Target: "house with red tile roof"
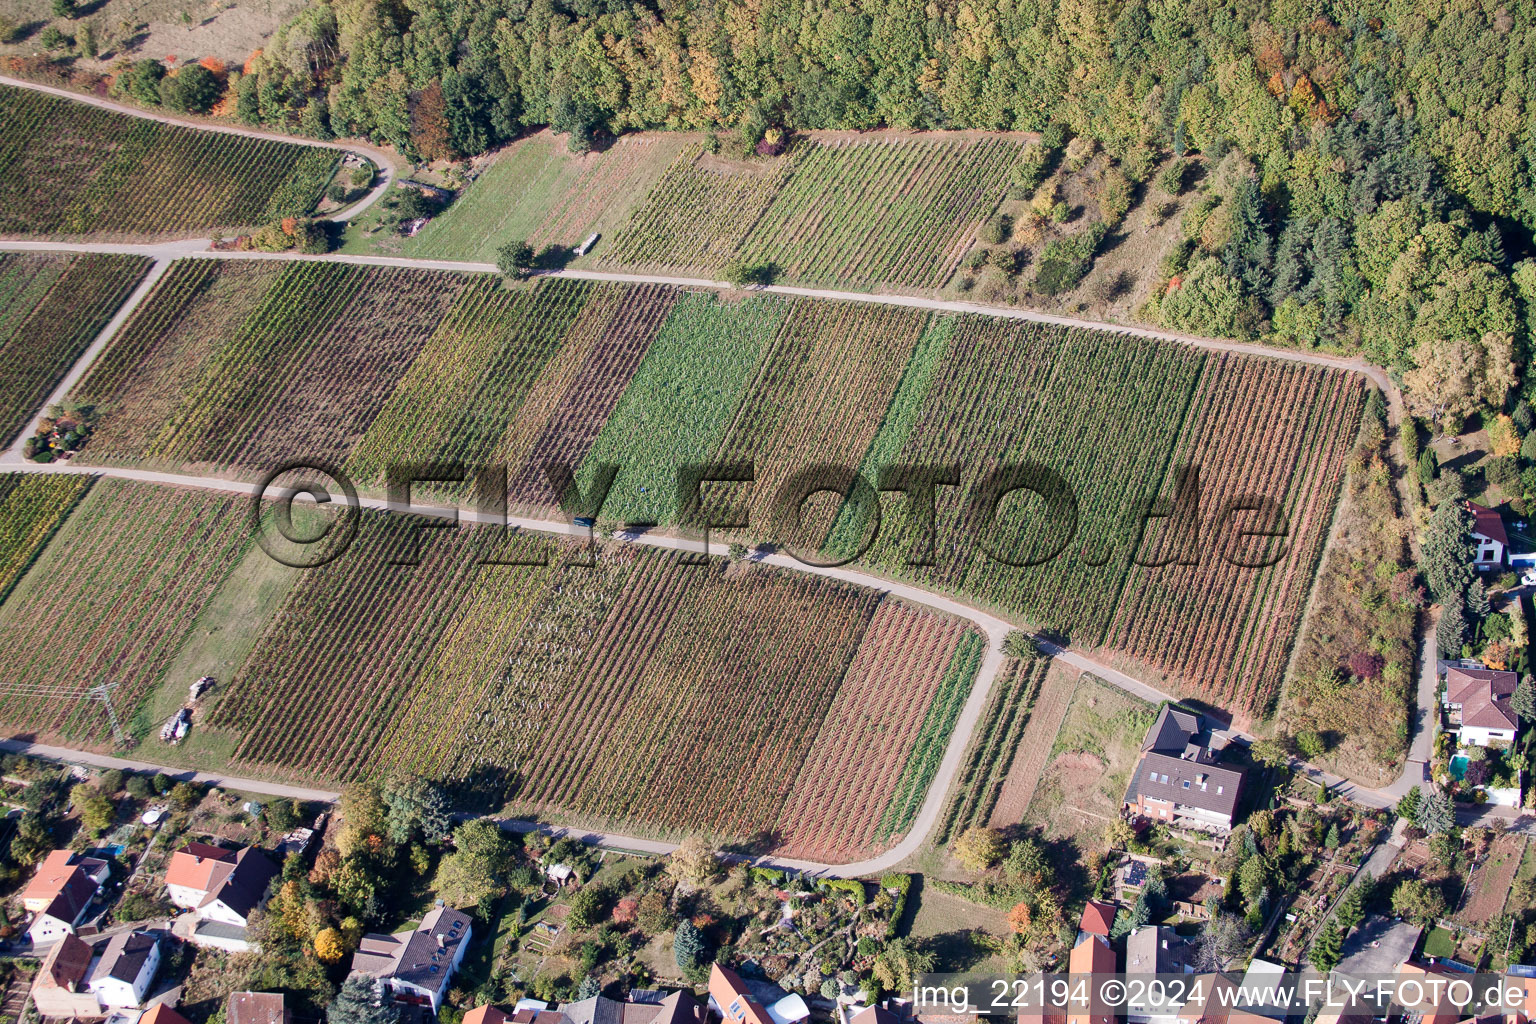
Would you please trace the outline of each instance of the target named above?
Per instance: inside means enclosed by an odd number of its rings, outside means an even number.
[[[280,870],[259,849],[248,847],[236,850],[195,843],[191,843],[172,854],[165,878],[169,899],[176,906],[193,910],[197,920],[218,923],[232,929],[244,929],[248,923],[250,914],[263,904],[269,884]],[[196,943],[196,935],[189,937]]]
[[[1097,935],[1109,939],[1118,908],[1113,904],[1103,901],[1090,899],[1086,904],[1080,922],[1078,939],[1079,943],[1085,935]]]
[[[31,994],[39,1014],[45,1017],[74,1018],[103,1016],[96,995],[88,990],[86,982],[93,955],[92,947],[73,935],[65,935],[45,956],[32,984]]]
[[[1088,935],[1080,940],[1069,955],[1069,973],[1073,975],[1101,975],[1114,974],[1117,970],[1117,958],[1104,936]],[[1069,1000],[1066,1017],[1066,1024],[1113,1024],[1117,1019],[1111,1008],[1099,1005],[1095,998]]]
[[[284,994],[280,992],[262,992],[242,991],[230,994],[226,1004],[226,1024],[288,1024],[292,1015],[286,1007]]]
[[[34,914],[26,933],[34,944],[40,946],[55,942],[65,935],[73,934],[100,886],[109,877],[110,865],[104,860],[83,857],[69,850],[55,850],[48,854],[40,864],[22,894],[23,907]]]
[[[1446,714],[1446,730],[1456,734],[1461,743],[1488,746],[1496,742],[1513,743],[1518,733],[1519,724],[1517,715],[1510,705],[1519,679],[1514,672],[1472,668],[1452,667],[1445,672],[1445,691],[1442,701]]]

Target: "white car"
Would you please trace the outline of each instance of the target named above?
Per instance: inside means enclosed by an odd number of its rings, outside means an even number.
[[[1521,576],[1520,579],[1521,584],[1525,586],[1536,586],[1536,568],[1526,570]]]

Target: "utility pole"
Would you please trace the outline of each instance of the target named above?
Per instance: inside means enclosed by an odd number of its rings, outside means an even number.
[[[11,696],[31,696],[55,699],[68,699],[96,701],[103,706],[110,725],[114,741],[121,746],[128,743],[127,735],[122,728],[110,696],[111,691],[119,685],[113,681],[89,687],[82,691],[46,684],[13,684],[0,687],[0,697]]]

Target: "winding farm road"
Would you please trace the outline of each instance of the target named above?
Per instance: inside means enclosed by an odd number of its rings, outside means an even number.
[[[919,849],[936,823],[1003,661],[1001,645],[1012,624],[948,596],[850,569],[806,565],[786,555],[774,554],[759,558],[768,564],[852,583],[969,620],[988,636],[988,651],[912,827],[900,843],[875,857],[840,866],[777,858],[756,858],[753,862],[793,868],[822,875],[850,877],[877,874],[896,866]],[[206,238],[149,244],[0,241],[0,250],[107,253],[149,256],[154,262],[147,276],[55,389],[48,405],[67,394],[176,259],[308,260],[476,273],[497,272],[495,265],[477,262],[340,254],[317,255],[212,251]],[[1400,416],[1401,396],[1384,371],[1359,359],[1283,349],[1055,315],[1017,308],[928,298],[773,285],[758,289],[772,294],[985,315],[1173,341],[1209,351],[1254,355],[1352,371],[1371,379],[1388,396],[1394,421]],[[96,766],[155,771],[261,794],[331,802],[337,793],[211,772],[198,772],[18,740],[0,740],[0,749]],[[312,142],[231,126],[209,124],[146,112],[107,100],[0,76],[0,83],[41,91],[128,115],[201,129],[365,153],[380,166],[380,179],[369,195],[334,219],[349,220],[379,200],[395,174],[393,154],[364,144]],[[1430,657],[1428,683],[1421,683],[1411,756],[1397,782],[1377,792],[1296,761],[1294,767],[1348,797],[1371,806],[1390,806],[1417,781],[1422,769],[1421,750],[1428,749],[1434,710],[1433,661]],[[111,467],[82,467],[67,463],[35,464],[21,458],[21,443],[29,428],[0,457],[0,467],[7,471],[98,475],[152,483],[255,495],[255,485],[243,480]],[[1174,698],[1080,652],[1040,640],[1041,651],[1081,671],[1089,672],[1152,704]],[[501,826],[516,831],[540,830],[618,849],[654,854],[670,853],[675,843],[504,818]],[[564,269],[549,275],[578,279],[728,291],[734,286],[706,279]],[[700,541],[662,532],[621,535],[628,542],[681,551],[703,551]],[[524,530],[579,536],[587,531],[562,521],[510,516],[508,522]],[[379,499],[361,498],[358,504],[370,509],[404,509]],[[458,517],[473,522],[481,518],[474,509],[458,509]],[[710,554],[726,555],[726,545],[712,544]],[[1233,731],[1229,738],[1246,743],[1253,737]],[[435,510],[417,506],[411,511],[431,513]]]

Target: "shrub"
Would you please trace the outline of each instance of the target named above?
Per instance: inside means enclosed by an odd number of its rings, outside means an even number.
[[[737,259],[727,263],[722,270],[722,279],[737,288],[770,285],[776,275],[777,269],[773,264],[765,262],[755,263]]]
[[[1158,187],[1170,196],[1179,196],[1183,191],[1187,165],[1186,161],[1181,158],[1175,160],[1159,174],[1157,181]]]
[[[1012,218],[1004,214],[998,214],[987,221],[983,226],[980,233],[981,241],[988,245],[999,245],[1008,240],[1012,232],[1013,226]]]

